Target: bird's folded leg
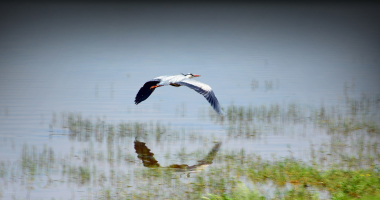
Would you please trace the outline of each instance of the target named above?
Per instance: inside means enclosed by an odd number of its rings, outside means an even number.
[[[163,86],[164,85],[154,85],[156,86],[151,86],[150,89],[152,89]]]

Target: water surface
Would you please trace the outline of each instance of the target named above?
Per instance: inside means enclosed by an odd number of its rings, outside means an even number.
[[[324,106],[343,105],[347,92],[352,99],[360,99],[363,92],[372,97],[380,93],[378,21],[380,13],[377,5],[247,5],[134,5],[130,4],[112,5],[47,4],[19,5],[5,4],[0,7],[2,30],[0,48],[0,159],[19,169],[23,150],[33,152],[32,146],[36,146],[36,152],[42,152],[45,146],[54,150],[55,155],[71,165],[93,167],[108,172],[105,176],[109,178],[109,169],[131,178],[128,187],[136,190],[138,183],[133,177],[135,170],[143,168],[143,163],[138,159],[134,145],[137,131],[118,139],[107,140],[107,136],[97,142],[95,135],[77,139],[73,124],[69,125],[70,116],[78,123],[89,122],[92,133],[96,133],[95,124],[102,124],[120,131],[118,125],[140,123],[149,130],[141,139],[154,154],[154,158],[163,166],[178,164],[194,165],[211,151],[214,145],[221,143],[220,152],[233,151],[253,152],[266,158],[292,156],[298,159],[308,160],[311,146],[331,142],[326,129],[317,128],[308,122],[301,122],[284,115],[276,121],[264,120],[232,123],[225,119],[224,123],[217,123],[208,103],[202,96],[187,88],[160,87],[145,101],[136,106],[134,100],[136,93],[145,82],[155,77],[189,72],[202,75],[197,80],[210,85],[226,113],[230,105],[258,108],[277,105],[286,110],[294,103],[304,119],[312,117],[309,108]],[[110,186],[111,181],[92,185],[88,183],[70,184],[69,179],[52,185],[41,172],[30,184],[14,182],[10,185],[8,179],[3,178],[1,191],[4,198],[79,198],[99,196],[99,191]],[[56,167],[58,173],[48,172],[58,180],[61,168]],[[86,155],[91,157],[88,162],[83,160]],[[182,178],[185,182],[193,179]],[[157,130],[161,125],[164,130]]]

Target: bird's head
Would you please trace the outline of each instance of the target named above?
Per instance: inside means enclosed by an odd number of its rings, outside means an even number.
[[[181,73],[183,75],[188,78],[198,77],[201,75],[197,75],[190,73],[185,74]]]

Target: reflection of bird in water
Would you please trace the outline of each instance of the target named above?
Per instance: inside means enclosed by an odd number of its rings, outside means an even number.
[[[178,75],[172,76],[161,76],[153,79],[145,83],[140,89],[135,98],[135,103],[136,105],[145,100],[151,95],[156,88],[163,86],[169,85],[177,87],[186,86],[194,90],[200,94],[204,96],[214,109],[219,115],[223,115],[218,101],[211,87],[209,85],[190,79],[195,77],[199,77],[201,75],[196,75],[189,73],[187,74]]]
[[[204,169],[211,164],[216,155],[220,148],[221,144],[220,142],[216,143],[206,157],[201,160],[200,159],[196,165],[191,166],[184,164],[181,165],[175,164],[162,168],[173,169],[177,172],[185,172],[183,173],[200,171]],[[160,167],[158,161],[154,158],[154,154],[150,152],[150,150],[144,143],[137,140],[135,140],[134,145],[137,154],[139,159],[142,160],[144,166],[146,167],[153,168]]]

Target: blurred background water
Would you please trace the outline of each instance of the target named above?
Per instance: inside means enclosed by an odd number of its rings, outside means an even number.
[[[222,149],[243,149],[265,155],[288,155],[289,147],[299,149],[294,152],[301,157],[303,150],[309,148],[308,138],[298,138],[291,134],[300,130],[312,135],[319,131],[291,125],[282,127],[280,135],[268,130],[266,140],[230,139],[227,135],[227,128],[207,118],[210,106],[202,96],[187,88],[160,87],[147,100],[136,106],[134,102],[135,95],[146,81],[162,75],[176,75],[182,73],[192,73],[202,75],[196,80],[211,85],[222,107],[226,109],[228,105],[249,106],[295,103],[306,106],[333,105],[341,103],[345,90],[349,90],[352,98],[359,98],[362,93],[371,95],[380,93],[379,5],[372,4],[210,4],[1,4],[0,9],[0,138],[0,159],[7,160],[18,158],[24,143],[33,144],[41,147],[45,144],[64,154],[70,152],[70,147],[79,148],[82,144],[68,141],[66,136],[53,134],[69,134],[66,130],[53,122],[66,113],[79,113],[85,117],[99,117],[110,123],[126,121],[170,123],[174,128],[190,130],[198,137],[223,141]],[[153,142],[149,147],[157,155],[156,159],[164,159],[165,148],[172,148],[171,153],[185,146],[189,152],[203,149],[204,141],[194,143],[189,138],[179,143]],[[329,138],[322,130],[318,137],[313,136],[313,141],[321,143]],[[132,143],[125,146],[126,151],[134,152]]]

